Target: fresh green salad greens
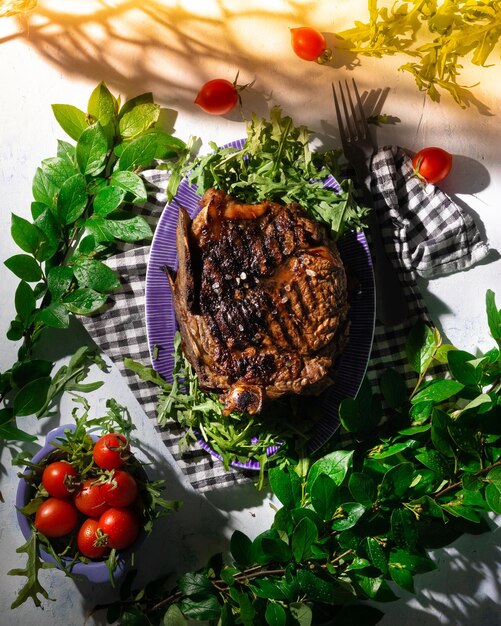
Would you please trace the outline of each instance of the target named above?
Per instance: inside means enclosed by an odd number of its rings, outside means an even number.
[[[7,333],[7,339],[21,342],[16,363],[7,371],[0,374],[0,400],[8,399],[9,407],[0,410],[0,436],[6,439],[30,438],[13,421],[14,417],[35,413],[42,417],[47,414],[51,402],[64,387],[72,388],[91,357],[88,350],[78,351],[68,369],[51,378],[53,363],[36,357],[36,345],[47,328],[64,329],[69,327],[71,314],[88,315],[95,313],[106,303],[109,293],[119,286],[119,279],[104,261],[115,251],[117,242],[135,242],[149,240],[153,232],[143,216],[134,214],[134,204],[147,200],[147,191],[139,172],[157,159],[168,159],[183,153],[186,145],[157,126],[161,108],[148,92],[123,103],[112,95],[104,83],[100,83],[91,94],[86,112],[68,104],[54,104],[53,111],[56,119],[74,143],[58,140],[56,156],[45,159],[37,169],[33,181],[32,221],[12,214],[11,236],[22,252],[7,259],[4,264],[20,279],[15,295],[15,316]]]
[[[56,450],[37,464],[32,463],[26,455],[20,455],[14,461],[15,465],[28,469],[19,476],[24,478],[33,490],[33,496],[20,511],[28,517],[33,516],[38,508],[48,495],[41,483],[42,473],[48,463],[55,460],[66,460],[76,469],[80,482],[103,475],[103,470],[93,462],[94,435],[99,436],[107,432],[122,433],[135,448],[136,444],[130,434],[134,427],[127,409],[111,398],[106,403],[107,411],[105,415],[91,417],[89,404],[82,396],[76,396],[75,401],[81,406],[74,409],[72,413],[75,423],[74,429],[66,429],[63,437],[53,442]],[[48,594],[39,580],[39,571],[55,566],[42,560],[39,553],[40,548],[53,557],[59,568],[72,577],[71,569],[74,564],[80,562],[86,563],[90,560],[79,553],[76,543],[76,531],[57,539],[49,539],[32,525],[32,532],[24,545],[18,548],[16,552],[27,554],[26,566],[9,571],[9,575],[26,577],[26,582],[19,592],[11,607],[15,609],[31,597],[36,607],[41,605],[40,595],[48,600]],[[181,507],[182,502],[166,500],[162,495],[166,484],[166,480],[148,480],[140,462],[132,455],[122,467],[133,476],[138,485],[139,493],[137,511],[141,519],[141,526],[144,532],[150,532],[154,521]],[[114,584],[113,575],[117,566],[117,550],[112,549],[104,561],[110,573],[110,581]]]
[[[306,420],[302,416],[300,399],[286,399],[274,402],[272,407],[257,416],[236,412],[225,416],[223,407],[216,394],[204,392],[200,389],[197,376],[181,350],[181,338],[178,332],[175,337],[175,364],[172,376],[172,383],[167,381],[153,369],[129,358],[124,359],[125,366],[136,373],[143,380],[155,383],[159,386],[157,413],[158,424],[163,427],[176,424],[185,429],[185,433],[180,439],[180,450],[185,450],[198,440],[203,440],[219,455],[227,468],[234,462],[245,463],[252,459],[260,462],[260,471],[257,485],[261,488],[264,484],[265,472],[270,464],[280,463],[285,457],[288,449],[299,449],[305,445],[315,423],[312,406],[308,408],[310,419]],[[279,449],[275,454],[269,454],[269,449],[275,447]]]
[[[354,435],[353,443],[316,458],[301,457],[288,450],[287,462],[268,471],[269,487],[281,504],[270,528],[252,539],[236,529],[230,541],[231,560],[217,554],[200,570],[183,574],[173,589],[158,581],[133,592],[129,580],[121,600],[108,608],[108,622],[185,625],[206,620],[215,625],[309,626],[325,623],[370,626],[381,620],[383,612],[363,601],[387,602],[397,599],[398,588],[414,593],[414,576],[436,569],[437,564],[428,551],[448,544],[462,534],[488,531],[486,512],[501,513],[501,313],[490,290],[486,296],[488,326],[496,345],[484,354],[473,354],[443,343],[438,332],[421,323],[410,333],[406,348],[408,360],[415,373],[414,388],[409,392],[404,376],[389,368],[376,390],[365,387],[363,394],[342,403],[341,412],[343,427]],[[438,375],[434,363],[447,364],[449,370]],[[377,424],[383,414],[382,425],[368,429],[367,424]]]
[[[337,151],[313,151],[310,146],[312,134],[305,126],[295,126],[291,118],[283,115],[279,107],[273,107],[268,120],[254,116],[247,124],[247,136],[245,144],[241,149],[230,147],[223,148],[211,143],[213,152],[196,160],[191,167],[190,182],[195,185],[200,196],[211,187],[221,189],[247,203],[258,203],[266,199],[285,203],[298,202],[312,218],[326,224],[331,230],[334,239],[339,239],[346,231],[362,229],[368,210],[359,206],[354,199],[352,183],[348,178],[341,182],[341,192],[337,194],[325,188],[322,181],[332,174],[338,172],[338,159],[341,153]]]
[[[414,59],[399,68],[413,75],[419,89],[425,91],[434,102],[440,100],[440,89],[449,92],[457,103],[464,107],[473,99],[468,88],[458,82],[463,58],[468,57],[474,65],[486,67],[490,56],[499,42],[501,35],[501,6],[499,0],[396,0],[389,8],[376,0],[368,0],[369,22],[356,21],[353,28],[336,34],[353,53],[377,57],[402,53]]]

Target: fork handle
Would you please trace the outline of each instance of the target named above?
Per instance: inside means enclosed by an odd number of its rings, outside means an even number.
[[[370,192],[370,173],[367,168],[366,176],[361,181],[365,204],[372,208],[368,217],[368,227],[371,239],[374,271],[376,298],[376,318],[385,326],[394,326],[404,322],[407,317],[407,303],[397,271],[388,257],[384,244],[379,223],[373,204],[372,194]],[[362,178],[359,172],[359,179]]]

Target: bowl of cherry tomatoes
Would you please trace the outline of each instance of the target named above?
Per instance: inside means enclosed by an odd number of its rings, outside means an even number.
[[[120,432],[108,432],[98,435],[90,434],[77,425],[63,425],[51,431],[46,438],[45,445],[30,461],[19,482],[16,498],[17,515],[20,528],[27,541],[34,535],[38,545],[38,553],[41,559],[65,570],[70,575],[82,575],[93,583],[115,582],[123,575],[151,526],[152,520],[180,504],[157,497],[162,481],[150,482],[141,463],[132,454],[128,438]]]

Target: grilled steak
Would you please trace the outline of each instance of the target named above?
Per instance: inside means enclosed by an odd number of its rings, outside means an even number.
[[[227,412],[237,410],[255,413],[260,411],[264,401],[288,394],[318,394],[331,384],[332,369],[347,340],[349,325],[346,274],[336,246],[328,237],[323,227],[307,217],[299,204],[284,205],[268,201],[255,205],[241,204],[221,191],[211,189],[201,198],[202,210],[192,222],[185,210],[180,210],[177,231],[178,271],[169,273],[176,315],[180,329],[184,353],[198,375],[202,387],[219,394]]]

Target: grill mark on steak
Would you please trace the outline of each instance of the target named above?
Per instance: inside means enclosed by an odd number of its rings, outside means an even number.
[[[331,383],[332,368],[347,339],[349,327],[346,276],[337,248],[320,225],[307,217],[301,207],[294,203],[285,206],[267,201],[257,205],[244,205],[220,191],[208,190],[202,200],[202,210],[192,223],[184,210],[180,210],[177,243],[180,266],[177,275],[169,274],[176,313],[182,336],[183,350],[197,373],[203,388],[219,393],[227,412],[235,409],[258,412],[266,400],[277,398],[286,393],[319,393]]]

